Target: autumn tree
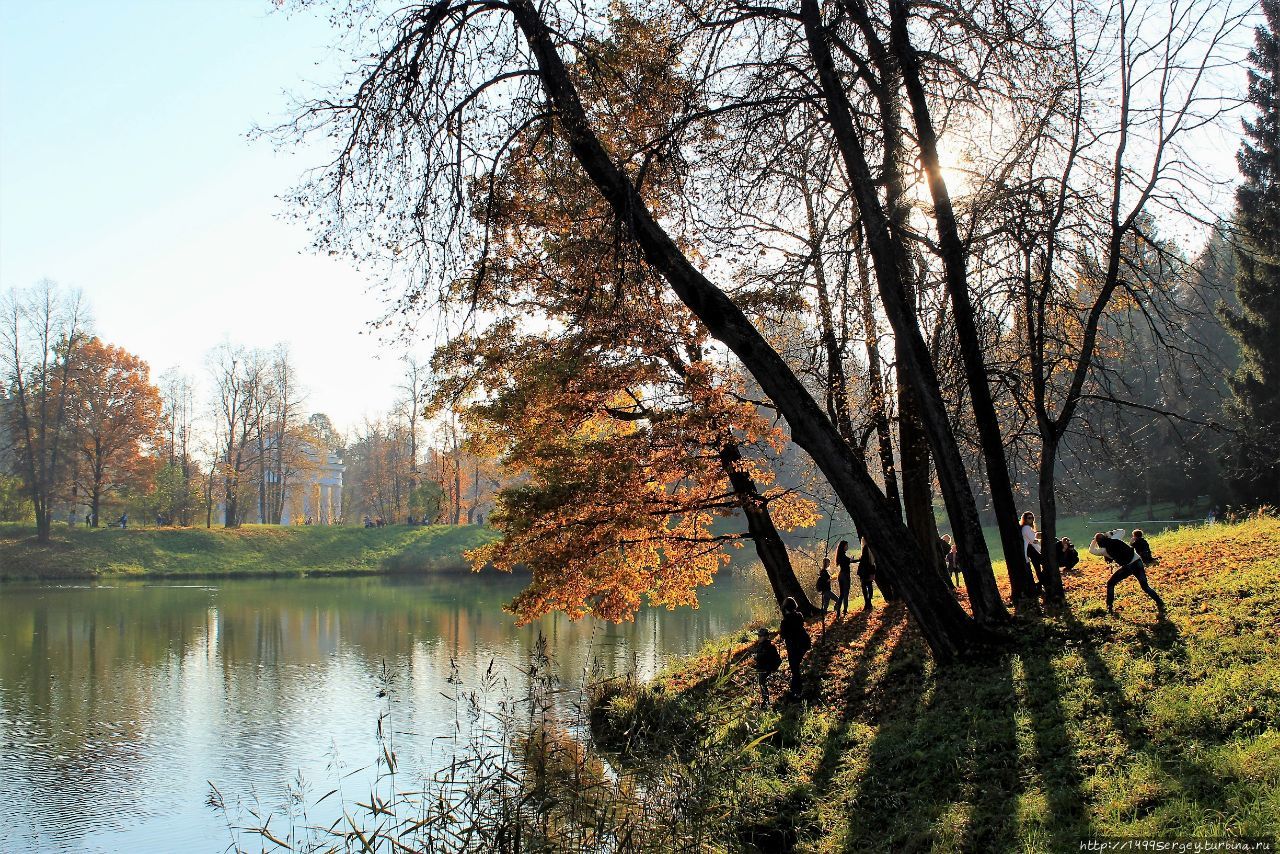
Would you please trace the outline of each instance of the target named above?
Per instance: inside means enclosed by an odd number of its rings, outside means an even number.
[[[489,163],[526,130],[533,134],[549,130],[566,146],[608,206],[620,232],[707,330],[741,361],[790,427],[791,438],[808,452],[852,515],[865,527],[878,556],[879,569],[894,580],[936,656],[946,659],[966,651],[974,641],[988,636],[967,616],[922,554],[868,472],[860,453],[848,445],[803,382],[749,319],[742,305],[717,286],[672,236],[638,187],[652,158],[639,151],[625,163],[615,159],[597,132],[603,112],[587,112],[579,91],[580,73],[571,70],[560,54],[557,39],[573,25],[556,10],[552,27],[533,3],[519,2],[503,6],[434,4],[409,8],[393,22],[398,36],[370,67],[352,102],[339,96],[308,114],[322,122],[363,115],[349,130],[339,167],[329,174],[337,183],[319,185],[313,198],[324,204],[349,197],[350,181],[360,181],[360,190],[389,194],[392,209],[403,199],[405,219],[392,226],[380,221],[378,243],[401,252],[410,247],[455,249],[486,246],[481,236],[474,241],[447,203],[429,235],[423,229],[430,198],[456,199],[474,167]],[[362,253],[367,245],[350,226],[351,208],[341,204],[319,242]],[[666,145],[696,124],[699,106],[690,103],[691,112],[673,119],[671,130],[659,137]],[[466,113],[474,109],[505,118],[496,125],[468,125]],[[475,155],[456,159],[458,132],[479,134],[462,149]],[[419,167],[403,170],[407,129]],[[985,617],[998,619],[1001,606],[983,597]],[[541,94],[519,88],[522,81],[537,84]],[[917,373],[928,383],[929,369],[922,365]],[[455,61],[462,57],[484,57],[476,63]],[[554,120],[548,125],[544,105],[550,105]],[[417,175],[429,176],[427,187],[417,184]]]
[[[1242,499],[1251,504],[1280,505],[1280,2],[1261,0],[1264,23],[1257,28],[1254,47],[1249,56],[1248,98],[1257,115],[1244,123],[1245,138],[1236,157],[1243,180],[1237,191],[1236,226],[1239,233],[1236,293],[1240,308],[1225,312],[1225,321],[1241,347],[1241,366],[1230,381],[1238,438],[1229,458],[1233,486]]]
[[[71,433],[70,377],[78,351],[87,339],[87,310],[78,292],[65,293],[47,279],[28,291],[10,290],[0,302],[0,367],[8,393],[7,413],[17,465],[34,509],[38,542],[49,543],[55,506],[64,485]]]
[[[490,255],[476,275],[459,280],[452,298],[493,320],[484,329],[459,335],[437,354],[435,369],[445,379],[436,399],[450,403],[477,392],[481,400],[462,410],[484,446],[500,454],[512,484],[501,491],[493,520],[504,539],[477,559],[510,568],[514,561],[535,568],[531,592],[516,601],[523,616],[538,615],[552,601],[572,612],[628,616],[646,592],[656,601],[687,601],[725,560],[722,544],[752,542],[779,601],[789,596],[811,608],[777,530],[812,521],[812,504],[786,491],[771,489],[767,462],[747,451],[754,444],[780,451],[783,433],[769,428],[737,380],[710,364],[708,336],[627,246],[618,247],[609,210],[585,181],[568,151],[551,139],[515,146],[492,183],[502,191],[477,198],[476,216],[485,220],[501,249]],[[662,25],[617,13],[610,43],[597,45],[610,70],[583,86],[588,97],[606,103],[617,88],[644,94],[625,103],[611,103],[607,131],[620,154],[666,128],[667,105],[687,95],[687,85],[671,72]],[[655,157],[648,170],[647,197],[656,204],[680,168]],[[711,531],[711,522],[736,510],[746,520],[748,532]],[[563,465],[567,442],[582,459],[572,473]],[[528,331],[531,316],[552,332]],[[629,466],[614,460],[620,453],[634,457]],[[587,603],[584,590],[600,594]]]
[[[87,499],[92,525],[97,528],[103,495],[130,490],[144,494],[152,487],[158,461],[155,454],[160,444],[163,403],[159,390],[151,383],[149,365],[124,349],[91,337],[78,348],[68,379],[69,417],[73,447],[79,463],[76,469],[77,484]]]

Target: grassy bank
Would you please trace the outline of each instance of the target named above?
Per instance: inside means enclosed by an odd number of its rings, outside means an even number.
[[[1076,851],[1088,837],[1280,836],[1280,519],[1255,519],[1242,524],[1187,528],[1166,533],[1152,542],[1162,561],[1149,576],[1169,604],[1171,620],[1162,624],[1132,579],[1120,587],[1115,618],[1105,612],[1106,569],[1091,555],[1068,579],[1070,608],[1060,615],[1020,617],[1007,655],[937,669],[899,605],[829,624],[807,663],[806,702],[762,709],[744,633],[682,664],[648,686],[616,681],[600,689],[592,713],[597,739],[643,776],[683,774],[689,799],[713,822],[724,850],[879,851]]]
[[[467,567],[462,552],[488,541],[495,533],[481,526],[391,526],[380,529],[314,526],[246,526],[237,530],[193,528],[86,529],[56,526],[52,544],[37,545],[32,526],[0,524],[0,579],[90,578],[104,576],[156,576],[179,577],[346,574],[385,572],[464,571]]]

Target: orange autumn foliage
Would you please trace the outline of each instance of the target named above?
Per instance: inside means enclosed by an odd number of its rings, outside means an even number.
[[[441,378],[437,401],[476,400],[463,413],[475,447],[501,459],[512,484],[499,494],[490,521],[503,532],[501,540],[468,554],[474,565],[531,570],[531,584],[510,606],[523,622],[554,610],[615,620],[630,618],[645,600],[669,607],[697,604],[696,589],[727,563],[726,545],[741,545],[743,534],[715,522],[740,506],[719,454],[731,442],[745,451],[735,470],[751,475],[779,529],[810,524],[816,515],[812,501],[776,488],[766,457],[783,449],[784,435],[750,404],[742,378],[711,360],[708,334],[619,237],[614,215],[555,137],[537,136],[514,146],[495,180],[476,186],[476,216],[488,223],[490,249],[481,270],[452,284],[451,299],[491,318],[484,328],[457,336],[438,352],[433,364]],[[621,15],[613,24],[625,36],[593,47],[606,54],[627,51],[626,61],[605,63],[606,74],[626,73],[626,82],[581,74],[582,93],[606,130],[607,144],[620,161],[629,162],[669,130],[670,103],[689,96],[687,87],[674,70],[663,25]],[[656,156],[648,164],[642,191],[654,210],[663,210],[664,187],[678,181],[679,165]]]
[[[149,453],[158,443],[163,404],[159,391],[151,382],[147,363],[122,348],[107,344],[95,337],[87,341],[77,350],[69,379],[69,416],[74,442],[76,482],[96,520],[101,500],[109,493],[130,489],[141,493],[150,489],[158,460]]]

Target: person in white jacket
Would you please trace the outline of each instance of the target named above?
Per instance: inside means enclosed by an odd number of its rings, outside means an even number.
[[[1024,542],[1024,556],[1028,564],[1034,571],[1037,586],[1042,583],[1041,572],[1040,535],[1036,528],[1034,512],[1026,511],[1021,518],[1021,532]]]

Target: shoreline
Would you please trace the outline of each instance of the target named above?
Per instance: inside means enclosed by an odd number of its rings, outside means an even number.
[[[240,528],[173,528],[93,529],[56,527],[51,544],[36,544],[33,525],[5,524],[0,525],[0,583],[109,579],[180,579],[345,577],[372,575],[470,574],[472,570],[463,553],[491,541],[497,534],[492,528],[477,526],[389,526],[382,528],[247,525]]]

